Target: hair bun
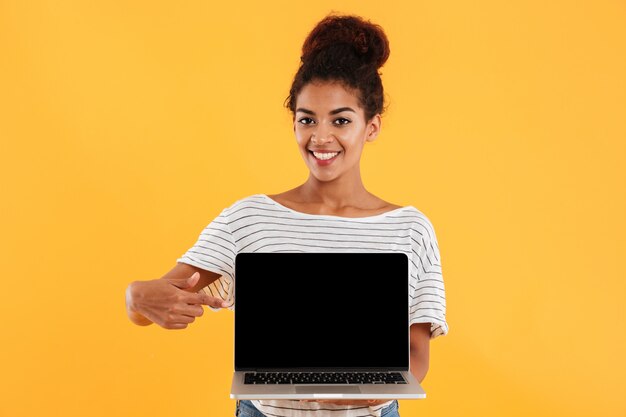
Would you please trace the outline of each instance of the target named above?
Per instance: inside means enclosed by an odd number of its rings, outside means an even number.
[[[390,52],[388,40],[382,28],[358,16],[344,16],[331,14],[322,19],[309,34],[305,40],[302,49],[302,62],[309,60],[322,50],[342,44],[350,45],[355,53],[361,60],[378,68],[382,67],[387,60]]]

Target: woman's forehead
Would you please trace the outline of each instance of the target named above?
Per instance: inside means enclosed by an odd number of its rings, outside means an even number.
[[[310,109],[314,107],[319,110],[332,109],[340,107],[350,107],[354,108],[359,107],[359,102],[356,90],[347,88],[339,82],[310,82],[302,88],[297,98],[297,107],[305,107]]]

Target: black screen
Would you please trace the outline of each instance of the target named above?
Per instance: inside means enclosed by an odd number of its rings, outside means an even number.
[[[409,280],[408,257],[402,252],[365,253],[263,253],[238,253],[235,262],[235,370],[307,368],[394,368],[409,369],[409,321],[408,284]]]

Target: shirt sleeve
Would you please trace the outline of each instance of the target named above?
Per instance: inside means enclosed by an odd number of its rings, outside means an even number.
[[[442,273],[441,259],[437,240],[432,223],[424,215],[412,231],[412,259],[410,283],[410,324],[431,322],[431,339],[448,333],[448,325],[446,319],[446,305],[445,290]]]
[[[228,309],[233,310],[234,306],[233,294],[234,288],[235,257],[237,252],[236,244],[231,231],[227,207],[221,211],[219,215],[206,226],[200,234],[195,244],[180,257],[177,262],[184,263],[222,275],[218,279],[203,289],[209,295],[226,300],[229,304]],[[221,309],[208,306],[213,312]]]

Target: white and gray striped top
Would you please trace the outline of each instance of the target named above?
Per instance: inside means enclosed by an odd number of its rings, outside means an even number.
[[[433,226],[428,218],[413,206],[406,206],[373,216],[355,218],[301,213],[280,204],[264,194],[256,194],[236,201],[223,210],[200,234],[195,244],[176,261],[221,274],[220,278],[204,289],[208,294],[228,301],[230,310],[234,310],[234,256],[240,252],[355,252],[400,251],[409,254],[410,324],[431,322],[431,339],[448,333],[445,294],[438,243]],[[285,400],[253,400],[253,404],[267,416],[302,417],[319,417],[325,415],[335,417],[380,416],[381,410],[391,402],[374,406],[352,406]]]

